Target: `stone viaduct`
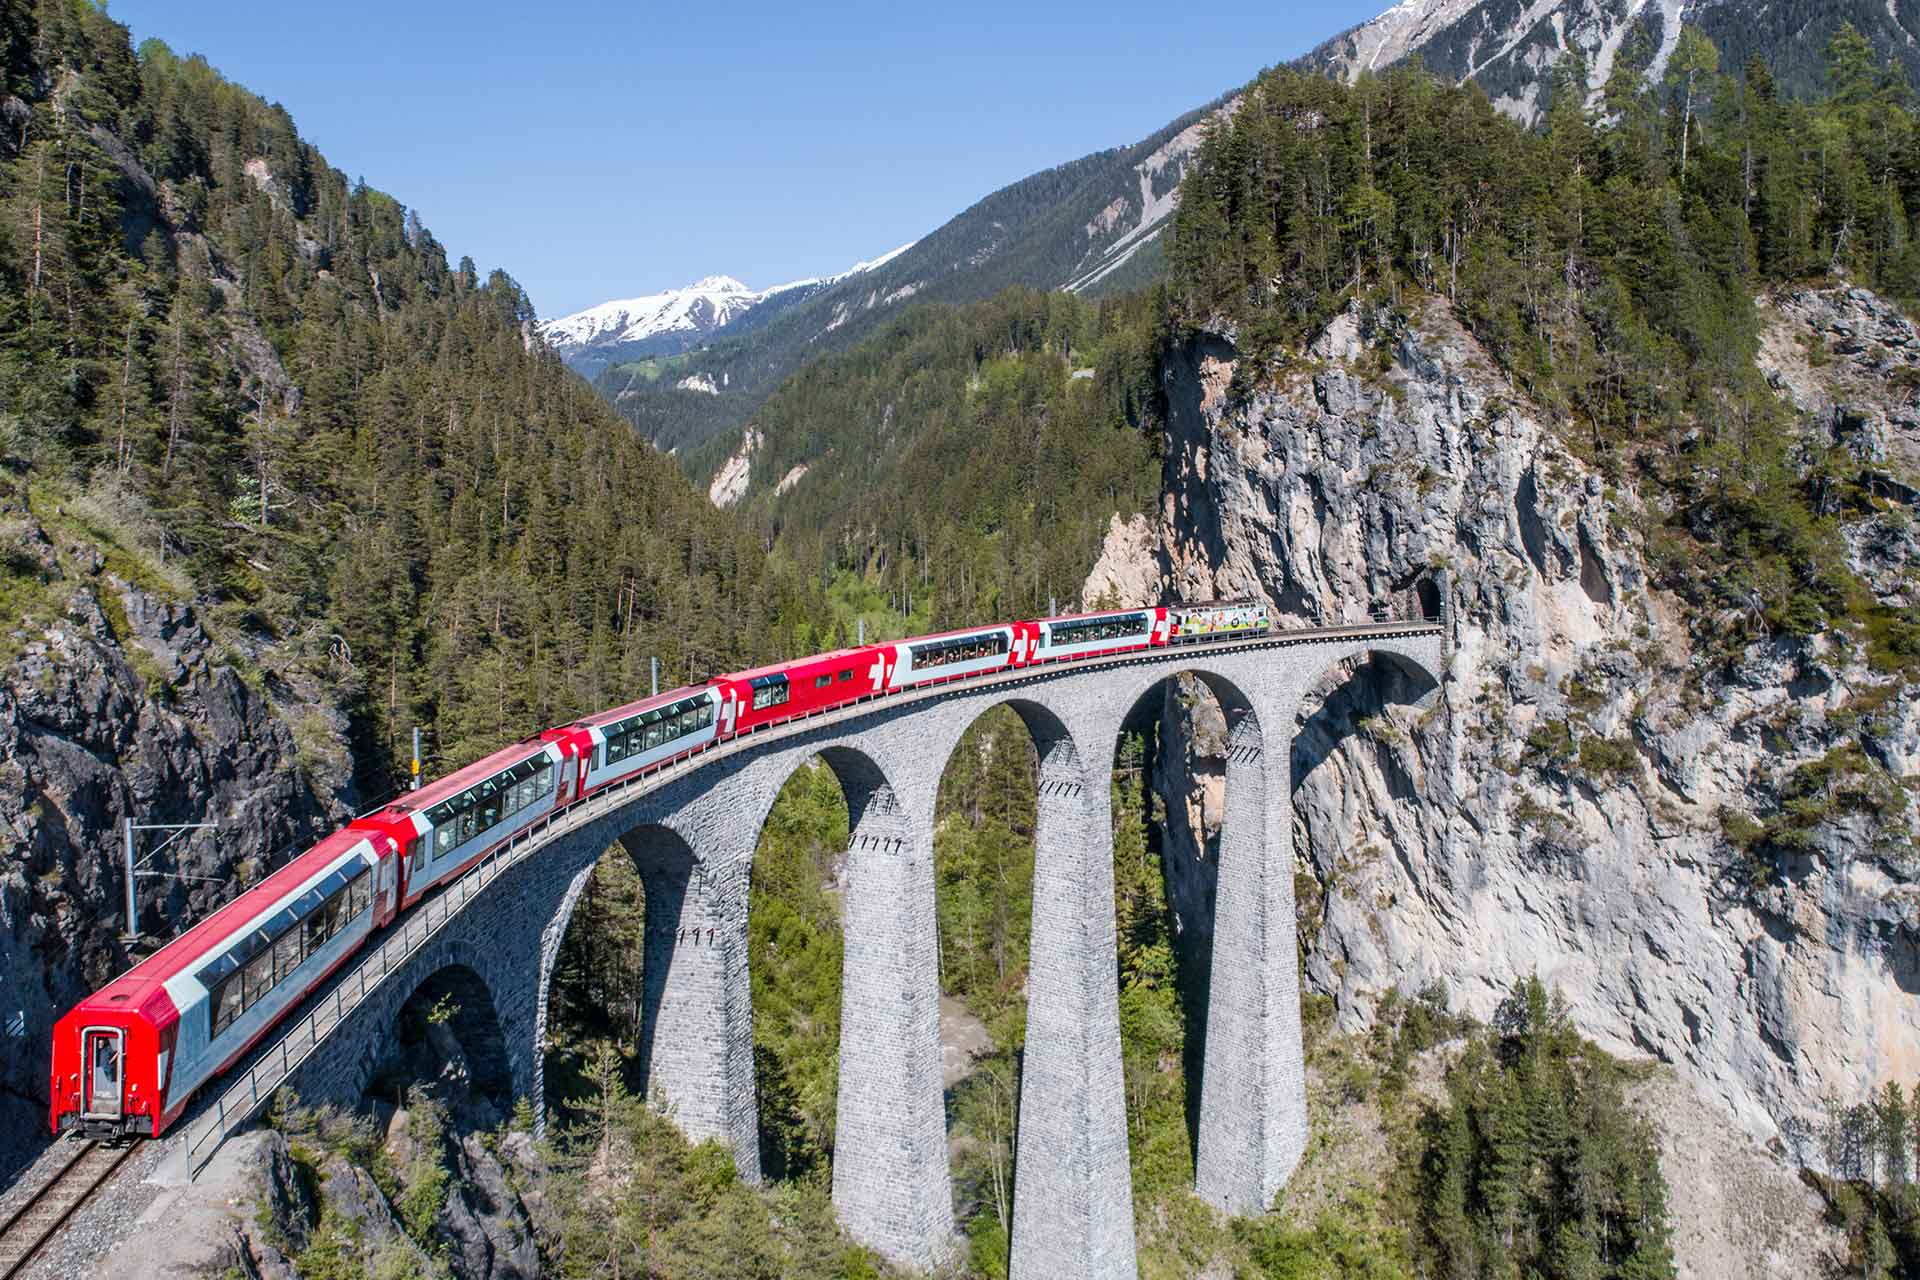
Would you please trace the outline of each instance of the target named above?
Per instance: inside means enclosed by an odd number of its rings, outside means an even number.
[[[305,1006],[181,1132],[190,1170],[280,1082],[307,1098],[358,1099],[404,1006],[426,983],[456,994],[476,1075],[543,1104],[542,1053],[550,975],[573,908],[599,858],[618,843],[635,860],[647,890],[641,1056],[650,1094],[692,1139],[719,1139],[747,1179],[760,1178],[748,963],[748,873],[762,825],[786,780],[819,755],[838,775],[850,810],[837,1133],[832,1165],[833,1201],[844,1228],[888,1257],[924,1268],[955,1246],[939,1042],[932,814],[941,775],[963,732],[990,707],[1005,703],[1021,716],[1039,750],[1039,789],[1026,1046],[1019,1101],[1012,1254],[1015,1277],[1134,1277],[1136,1263],[1119,1029],[1109,774],[1128,713],[1166,678],[1189,671],[1211,687],[1229,721],[1229,749],[1198,1129],[1196,1190],[1208,1203],[1239,1214],[1265,1209],[1299,1162],[1307,1137],[1293,887],[1291,745],[1304,698],[1340,662],[1363,659],[1393,664],[1434,685],[1444,663],[1442,625],[1398,623],[1275,633],[1261,641],[1165,649],[1024,670],[883,697],[722,745],[621,795],[595,797],[503,859],[481,886],[446,890],[453,904],[396,962],[393,946],[374,948]]]

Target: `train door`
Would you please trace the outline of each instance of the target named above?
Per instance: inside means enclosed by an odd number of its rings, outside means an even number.
[[[563,757],[558,767],[557,793],[555,799],[555,809],[564,808],[573,797],[576,781],[581,772],[570,755],[571,746],[563,749]]]
[[[119,1120],[122,1115],[124,1072],[124,1033],[122,1029],[89,1027],[82,1032],[83,1046],[82,1060],[85,1093],[83,1115],[89,1118]]]
[[[425,838],[416,835],[405,847],[398,846],[390,838],[386,840],[387,851],[376,863],[376,900],[375,921],[376,925],[386,925],[398,910],[402,895],[399,883],[404,863],[411,857],[415,857],[424,846]]]

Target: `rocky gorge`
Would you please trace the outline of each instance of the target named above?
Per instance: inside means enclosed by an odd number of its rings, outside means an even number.
[[[139,925],[150,946],[221,903],[232,885],[249,883],[350,815],[355,799],[343,714],[306,678],[255,642],[215,638],[183,592],[120,541],[97,497],[45,501],[12,484],[0,489],[0,557],[6,558],[5,596],[17,619],[0,638],[0,950],[0,1007],[17,1028],[0,1038],[0,1177],[8,1177],[47,1143],[46,1076],[53,1024],[69,1006],[124,968],[122,824],[211,823],[212,831],[187,831],[156,856],[138,882]],[[168,833],[137,832],[143,857]]]
[[[1339,1026],[1363,1027],[1382,995],[1443,983],[1459,1009],[1488,1019],[1513,978],[1535,972],[1565,993],[1579,1028],[1613,1054],[1661,1060],[1754,1139],[1817,1166],[1809,1135],[1830,1098],[1852,1104],[1885,1081],[1911,1082],[1920,1059],[1920,866],[1910,794],[1920,765],[1920,696],[1855,634],[1748,640],[1738,618],[1705,613],[1657,585],[1652,531],[1669,513],[1626,472],[1583,458],[1572,428],[1533,405],[1439,299],[1414,295],[1397,308],[1352,305],[1271,377],[1244,367],[1230,330],[1190,335],[1163,368],[1168,411],[1163,502],[1152,515],[1115,521],[1085,597],[1132,601],[1265,596],[1282,625],[1363,620],[1379,601],[1406,608],[1421,576],[1446,584],[1454,650],[1436,705],[1418,710],[1392,670],[1336,672],[1302,710],[1292,760],[1299,917],[1307,989],[1332,996]],[[1868,460],[1873,509],[1842,522],[1851,565],[1882,605],[1904,606],[1914,588],[1913,458],[1920,334],[1894,304],[1842,283],[1763,297],[1762,369],[1796,416],[1805,458],[1841,446]],[[1218,710],[1171,693],[1161,723],[1169,896],[1187,938],[1205,938],[1220,777]]]

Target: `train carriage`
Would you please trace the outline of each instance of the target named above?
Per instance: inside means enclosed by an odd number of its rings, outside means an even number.
[[[677,689],[585,718],[572,726],[583,735],[577,748],[588,760],[582,790],[587,794],[611,783],[661,765],[712,744],[720,734],[719,713],[724,699],[721,686],[713,685]]]
[[[505,840],[578,797],[588,762],[582,749],[584,734],[567,729],[549,730],[497,752],[403,797],[354,824],[387,834],[403,852],[401,906],[410,908],[426,891],[460,874]]]
[[[720,719],[722,737],[747,732],[787,719],[824,710],[884,689],[893,645],[872,645],[842,650],[720,677],[715,682],[721,696]]]
[[[177,1118],[198,1086],[230,1065],[396,912],[395,848],[384,835],[349,827],[333,833],[69,1012],[55,1027],[51,1090],[53,1128],[99,1138],[156,1134]]]
[[[1091,656],[1167,643],[1170,629],[1169,610],[1165,607],[1148,607],[1139,609],[1101,612],[1045,619],[1038,623],[1039,639],[1036,660],[1043,662]]]
[[[889,691],[931,681],[958,678],[1026,664],[1038,644],[1038,624],[1017,622],[991,627],[949,632],[903,640],[884,647],[893,652],[885,683]]]
[[[1271,625],[1267,607],[1263,601],[1239,600],[1205,604],[1176,606],[1171,609],[1170,639],[1172,643],[1193,643],[1209,639],[1232,638],[1266,633]]]

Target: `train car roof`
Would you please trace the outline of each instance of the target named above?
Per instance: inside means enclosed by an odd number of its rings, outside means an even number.
[[[573,722],[569,727],[580,728],[591,726],[597,727],[622,720],[641,712],[703,695],[711,689],[711,685],[685,686],[585,716]]]
[[[964,636],[988,634],[1013,627],[1016,622],[1000,622],[978,626],[909,637],[885,643],[912,644]]]
[[[333,832],[218,909],[197,924],[75,1006],[75,1009],[137,1006],[166,981],[198,963],[211,945],[225,938],[314,875],[317,868],[371,837],[369,832],[352,828],[343,828]]]
[[[430,807],[501,771],[511,765],[543,752],[548,747],[547,730],[494,752],[441,778],[425,784],[417,791],[403,792],[380,811],[409,813]]]
[[[797,670],[809,669],[816,663],[834,664],[871,653],[880,646],[877,642],[863,646],[841,649],[729,674],[716,678],[722,680],[748,680],[758,677],[777,674],[787,674]]]
[[[1067,615],[1052,615],[1040,620],[1051,623],[1120,616],[1140,613],[1149,613],[1158,608],[1173,607],[1162,605],[1143,605],[1134,607],[1094,611]]]

